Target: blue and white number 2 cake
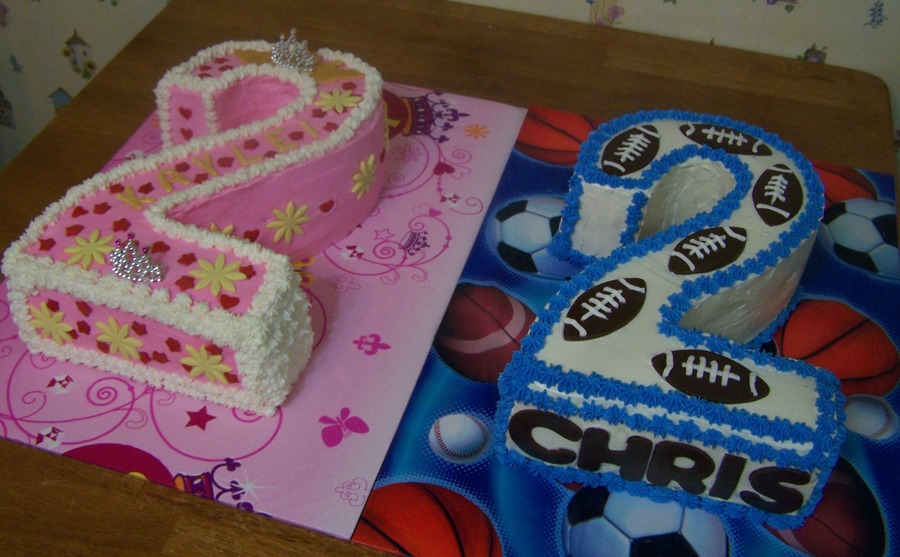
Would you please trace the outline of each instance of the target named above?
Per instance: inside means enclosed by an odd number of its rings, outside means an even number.
[[[598,128],[583,144],[567,197],[561,230],[552,246],[556,254],[586,266],[550,299],[499,380],[501,397],[496,424],[502,458],[560,481],[604,486],[783,527],[796,526],[813,510],[843,442],[843,397],[831,372],[755,350],[789,305],[813,245],[824,205],[823,188],[810,163],[779,138],[758,128],[720,117],[676,111],[651,111],[621,117]]]

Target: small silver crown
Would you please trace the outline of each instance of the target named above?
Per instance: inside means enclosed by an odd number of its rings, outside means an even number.
[[[291,29],[290,36],[286,38],[284,34],[281,34],[278,42],[273,45],[271,55],[273,62],[277,64],[295,69],[303,73],[307,73],[311,72],[316,62],[316,57],[308,50],[307,40],[298,41],[296,34],[296,29]]]
[[[116,247],[110,255],[110,261],[113,271],[118,277],[136,282],[160,282],[164,277],[164,271],[159,265],[152,263],[148,253],[148,248],[139,249],[138,244],[134,238],[134,234],[129,234],[125,242],[116,239]]]

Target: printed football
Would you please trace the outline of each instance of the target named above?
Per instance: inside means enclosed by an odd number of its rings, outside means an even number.
[[[609,280],[594,286],[580,294],[571,305],[564,319],[563,338],[568,341],[589,340],[606,336],[622,328],[634,319],[640,312],[646,298],[646,282],[639,278],[621,278]]]
[[[600,166],[608,174],[616,176],[622,176],[634,173],[649,165],[657,155],[660,144],[660,137],[658,131],[653,125],[646,124],[630,128],[614,136],[604,147],[601,155]]]
[[[747,236],[746,229],[739,227],[712,227],[692,233],[677,244],[671,253],[668,264],[668,269],[678,275],[686,275],[706,273],[723,268],[738,259],[746,246]]]
[[[739,155],[749,155],[768,156],[772,154],[771,150],[765,143],[749,134],[724,126],[701,123],[691,123],[682,125],[680,129],[685,136],[696,143],[710,147],[721,149],[729,153]]]
[[[761,219],[769,226],[779,226],[793,219],[801,210],[804,199],[804,191],[800,181],[796,174],[787,166],[779,163],[763,172],[753,187],[752,196],[754,206]]]
[[[749,403],[763,398],[769,394],[769,385],[755,373],[741,364],[723,355],[701,349],[680,349],[668,351],[655,355],[651,361],[653,367],[668,384],[687,395],[699,397],[716,403],[729,404]]]
[[[853,198],[840,203],[833,204],[826,210],[819,233],[819,238],[823,245],[846,263],[883,276],[900,277],[900,252],[898,252],[898,238],[895,205],[889,201],[864,198]]]

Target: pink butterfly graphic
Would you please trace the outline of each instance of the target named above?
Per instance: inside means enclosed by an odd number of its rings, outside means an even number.
[[[320,423],[326,424],[321,433],[322,439],[326,446],[333,447],[339,444],[344,438],[348,437],[354,433],[367,433],[369,428],[365,421],[360,418],[355,416],[351,416],[349,408],[345,407],[340,410],[340,415],[333,418],[327,416],[323,416],[318,419]]]

